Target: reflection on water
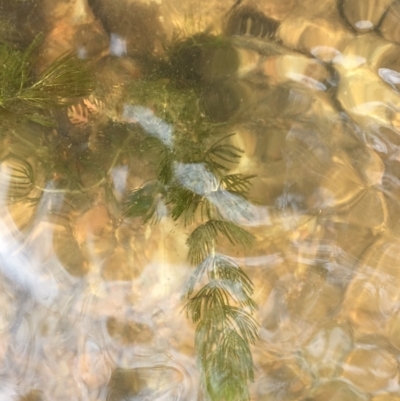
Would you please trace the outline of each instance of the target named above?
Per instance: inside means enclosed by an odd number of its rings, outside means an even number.
[[[23,1],[0,1],[2,35],[22,49],[43,31],[33,70],[37,75],[68,50],[91,65],[95,86],[89,97],[74,97],[73,104],[50,112],[30,103],[30,121],[1,124],[0,173],[0,360],[0,401],[88,400],[92,401],[163,400],[206,400],[201,365],[221,374],[208,380],[210,393],[216,401],[220,384],[235,387],[229,401],[244,400],[235,368],[247,369],[246,362],[225,361],[217,371],[218,348],[211,342],[232,337],[238,341],[226,355],[245,355],[246,349],[235,334],[236,326],[206,337],[207,307],[198,306],[199,325],[192,323],[185,314],[196,316],[196,305],[182,299],[184,294],[219,279],[234,305],[253,310],[250,295],[258,307],[253,316],[259,325],[258,339],[251,347],[255,381],[248,384],[251,400],[352,401],[400,401],[400,203],[400,102],[399,87],[400,1],[396,0],[300,0],[221,2],[121,0]],[[47,118],[56,123],[49,127],[37,118],[38,109]],[[196,231],[203,222],[209,229],[206,240]],[[195,362],[200,350],[210,357],[209,361]],[[13,102],[5,115],[10,123],[15,108]],[[133,203],[129,217],[125,213],[128,199]],[[246,282],[239,265],[252,281]]]

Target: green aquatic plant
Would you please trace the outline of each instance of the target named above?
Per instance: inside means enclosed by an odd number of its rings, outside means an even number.
[[[93,88],[93,80],[87,65],[70,54],[62,55],[40,73],[35,73],[34,68],[42,38],[38,36],[25,50],[20,50],[13,46],[7,39],[2,37],[0,32],[0,137],[7,137],[10,142],[9,150],[10,154],[21,158],[37,156],[43,169],[54,177],[65,175],[71,178],[66,185],[79,187],[77,175],[73,165],[75,160],[64,162],[64,157],[71,148],[71,143],[62,144],[66,142],[66,138],[54,135],[50,128],[57,127],[55,116],[56,110],[63,108],[78,97],[89,95]],[[25,164],[11,170],[11,185],[8,191],[8,197],[15,201],[25,199],[32,202],[28,189],[35,189],[41,191],[55,191],[44,189],[38,184],[36,174],[30,164],[31,160],[25,160]],[[59,174],[62,169],[66,170],[66,174]]]
[[[125,215],[132,218],[142,217],[144,223],[158,222],[168,211],[174,221],[181,221],[187,226],[196,226],[188,237],[188,259],[195,269],[188,282],[184,295],[186,302],[185,309],[188,317],[196,324],[195,345],[204,386],[212,401],[243,401],[249,399],[248,383],[253,380],[253,363],[250,347],[258,338],[258,326],[252,315],[257,306],[252,299],[253,284],[241,267],[232,259],[217,252],[220,242],[227,241],[233,245],[251,246],[254,237],[238,223],[252,218],[251,207],[246,197],[252,177],[239,174],[230,174],[230,170],[240,159],[242,151],[230,143],[229,139],[234,134],[226,134],[228,126],[209,122],[198,110],[196,91],[191,88],[178,88],[166,80],[143,80],[132,83],[133,102],[139,106],[126,106],[124,113],[125,119],[135,123],[135,127],[141,131],[140,151],[151,152],[156,163],[154,179],[131,193],[127,201]]]
[[[231,133],[227,124],[216,124],[209,121],[199,110],[198,103],[200,87],[196,84],[187,84],[187,77],[180,78],[180,68],[171,67],[161,78],[154,74],[133,82],[127,89],[130,106],[125,106],[121,122],[110,122],[100,129],[107,135],[99,135],[96,140],[109,150],[106,155],[89,148],[81,149],[79,140],[75,145],[67,135],[60,135],[47,139],[45,133],[52,131],[44,129],[41,142],[31,131],[14,130],[15,126],[53,125],[52,110],[67,105],[70,98],[86,96],[93,88],[84,65],[69,55],[63,56],[38,76],[32,73],[35,50],[40,42],[36,41],[27,50],[19,51],[6,45],[0,46],[0,114],[2,118],[0,128],[13,132],[14,137],[30,146],[39,157],[42,168],[52,174],[44,187],[35,182],[35,177],[28,165],[17,163],[12,175],[13,190],[18,199],[26,197],[31,190],[67,194],[72,205],[81,196],[90,199],[89,192],[103,187],[107,196],[112,195],[109,177],[120,156],[134,158],[139,154],[149,160],[155,160],[154,178],[129,194],[124,214],[131,218],[142,218],[144,223],[156,223],[168,213],[173,220],[193,229],[187,240],[188,258],[194,269],[184,293],[186,314],[196,325],[195,344],[205,389],[213,401],[244,401],[249,399],[248,384],[253,378],[253,365],[250,347],[257,340],[258,326],[252,315],[256,307],[252,299],[253,284],[241,267],[232,259],[219,253],[225,243],[250,247],[254,237],[240,225],[252,218],[252,207],[246,199],[252,176],[231,173],[231,169],[240,161],[242,151],[230,143]]]
[[[53,109],[63,107],[74,98],[88,95],[93,90],[93,83],[89,71],[83,63],[71,54],[62,55],[37,76],[33,72],[36,54],[41,41],[41,37],[37,37],[28,48],[23,51],[17,50],[6,44],[0,45],[0,112],[2,125],[10,124],[23,120],[29,120],[44,125],[55,125],[51,113]]]

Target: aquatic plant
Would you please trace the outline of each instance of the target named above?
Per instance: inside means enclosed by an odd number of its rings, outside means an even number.
[[[61,56],[40,73],[35,73],[35,64],[40,46],[43,39],[41,35],[37,36],[33,42],[23,50],[0,30],[0,136],[9,136],[14,139],[14,144],[22,154],[36,155],[40,157],[40,161],[48,172],[52,172],[56,175],[54,167],[62,168],[62,158],[59,151],[60,137],[53,140],[45,140],[50,131],[43,129],[43,127],[55,128],[57,124],[54,111],[65,107],[80,97],[87,96],[93,91],[94,83],[88,65],[71,54],[65,54]],[[28,188],[42,189],[37,186],[34,170],[29,161],[25,161],[25,168],[12,170],[11,177],[17,181],[19,188],[21,179]],[[10,189],[8,196],[14,199],[21,199],[25,197],[15,196]],[[76,179],[76,173],[67,171],[69,175],[74,175],[72,181]]]
[[[0,72],[0,110],[2,126],[23,120],[28,120],[47,126],[56,125],[50,112],[55,108],[65,106],[73,98],[88,95],[93,88],[93,82],[89,72],[83,63],[70,54],[62,55],[36,77],[33,72],[36,54],[42,38],[38,36],[29,47],[22,51],[15,49],[6,43],[0,44],[0,57],[1,61]]]
[[[229,257],[218,253],[218,243],[224,239],[234,245],[251,246],[254,237],[238,223],[251,219],[251,204],[245,199],[252,177],[239,174],[229,174],[231,167],[240,160],[242,151],[228,142],[232,133],[227,133],[228,125],[210,123],[198,110],[196,90],[190,87],[178,88],[171,81],[163,80],[141,80],[133,83],[131,89],[137,105],[125,106],[124,119],[135,123],[135,127],[140,127],[142,139],[139,148],[144,151],[152,150],[154,159],[158,161],[154,179],[133,191],[128,198],[125,215],[132,218],[142,217],[144,223],[159,221],[168,210],[174,221],[182,221],[186,226],[195,227],[187,239],[189,262],[196,267],[187,284],[184,295],[186,302],[185,309],[188,317],[196,324],[195,344],[205,389],[213,401],[241,401],[249,399],[248,382],[253,380],[253,365],[250,347],[258,337],[258,326],[252,315],[257,307],[252,299],[253,284],[241,267]]]
[[[111,121],[101,128],[108,133],[101,140],[112,149],[105,160],[89,148],[77,152],[68,137],[59,136],[36,147],[37,143],[25,141],[34,152],[40,156],[40,161],[45,170],[52,173],[53,186],[44,188],[35,183],[35,175],[29,163],[17,160],[12,166],[10,194],[16,199],[29,198],[32,189],[53,193],[63,193],[75,197],[102,185],[107,193],[111,192],[107,178],[122,152],[134,157],[137,152],[156,162],[154,179],[131,193],[126,205],[125,215],[132,218],[141,217],[144,223],[155,223],[169,212],[174,221],[178,221],[193,229],[187,240],[189,261],[195,268],[184,291],[185,309],[188,317],[196,324],[195,345],[205,388],[212,400],[240,401],[249,400],[248,384],[253,378],[253,365],[250,347],[257,340],[258,326],[252,315],[257,306],[252,299],[253,284],[241,267],[233,259],[219,253],[221,243],[227,241],[234,245],[251,246],[254,237],[239,224],[252,218],[252,206],[246,199],[252,176],[230,173],[231,169],[241,158],[242,151],[230,143],[231,132],[227,124],[217,124],[208,120],[199,110],[198,101],[201,90],[201,77],[182,76],[181,63],[187,63],[185,46],[181,45],[169,54],[178,60],[165,70],[161,68],[149,68],[150,75],[131,83],[127,90],[130,95],[130,105],[125,106],[121,122]],[[23,131],[19,134],[9,127],[26,127],[26,123],[47,126],[55,125],[52,113],[54,109],[68,105],[70,99],[88,96],[94,87],[85,66],[70,55],[63,55],[37,77],[33,73],[34,55],[40,41],[39,37],[23,52],[5,44],[0,46],[0,100],[1,130],[10,131],[22,141]],[[195,54],[201,54],[202,45],[220,46],[219,39],[203,39],[194,43],[190,39],[185,44],[195,48]],[[93,182],[83,185],[80,170],[93,172]]]

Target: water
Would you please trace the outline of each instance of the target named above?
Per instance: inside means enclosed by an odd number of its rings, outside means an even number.
[[[350,0],[242,2],[148,1],[125,0],[17,1],[0,1],[10,41],[23,49],[43,30],[33,69],[36,76],[67,50],[89,63],[95,83],[92,94],[74,99],[71,106],[39,112],[57,122],[52,128],[17,119],[25,109],[1,115],[11,123],[2,125],[0,156],[0,339],[0,401],[44,401],[207,400],[196,357],[203,343],[195,345],[196,325],[186,316],[184,295],[197,264],[209,272],[193,287],[194,294],[218,275],[242,267],[253,285],[258,338],[251,347],[255,382],[248,382],[251,400],[348,401],[395,401],[400,399],[400,349],[399,112],[399,0]],[[238,395],[241,375],[248,365],[225,361],[216,368]],[[230,277],[223,282],[243,310],[248,299],[242,282]],[[205,234],[194,236],[197,228],[211,219],[225,222],[211,226]],[[129,194],[140,187],[132,206],[131,216],[124,215]],[[206,154],[208,148],[222,144],[242,149],[237,158],[232,147]],[[201,198],[197,212],[184,205],[190,194],[191,203]],[[215,374],[216,394],[223,380]],[[220,339],[217,328],[209,343]],[[184,40],[202,32],[193,43]],[[253,176],[239,182],[240,174]],[[212,235],[220,229],[219,241]],[[208,357],[216,350],[210,345]]]

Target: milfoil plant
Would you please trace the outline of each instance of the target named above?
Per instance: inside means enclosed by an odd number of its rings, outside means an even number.
[[[218,252],[222,240],[247,248],[251,247],[254,237],[240,225],[252,219],[252,208],[246,198],[252,176],[230,173],[231,168],[240,160],[242,151],[230,143],[231,132],[226,124],[215,124],[207,120],[198,109],[198,95],[196,89],[174,85],[172,80],[160,79],[139,80],[132,84],[133,102],[124,108],[124,119],[131,122],[141,137],[140,150],[152,154],[156,163],[154,180],[148,182],[131,192],[127,201],[125,215],[132,218],[142,217],[144,223],[155,223],[168,213],[174,221],[179,221],[192,230],[187,239],[189,263],[195,267],[184,291],[185,310],[189,319],[196,324],[195,341],[198,362],[205,390],[212,401],[243,401],[249,399],[248,385],[253,379],[253,362],[250,347],[258,338],[258,326],[253,316],[256,306],[252,298],[253,284],[242,268],[231,258]]]
[[[0,127],[6,129],[9,125],[14,126],[22,121],[30,121],[48,126],[56,126],[55,120],[52,116],[52,110],[64,107],[74,98],[86,96],[93,90],[93,81],[90,73],[85,63],[79,60],[72,54],[63,54],[39,74],[34,74],[33,72],[39,46],[43,39],[40,34],[25,50],[19,50],[0,38],[0,114],[1,118]]]

